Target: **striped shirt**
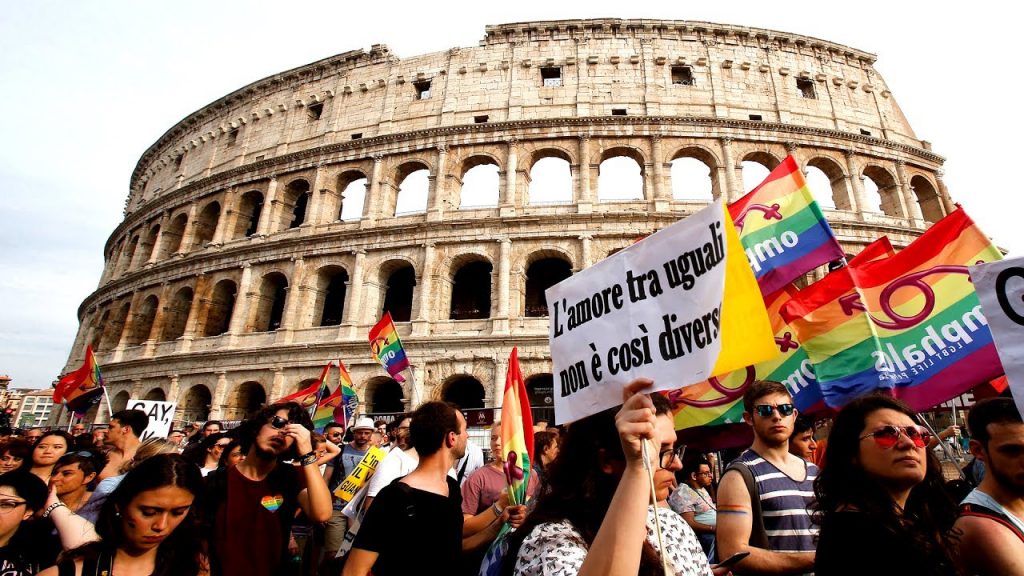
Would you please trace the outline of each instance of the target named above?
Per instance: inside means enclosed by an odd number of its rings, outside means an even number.
[[[816,547],[815,540],[818,527],[812,524],[809,507],[813,499],[813,483],[819,470],[813,463],[805,462],[805,477],[801,482],[792,478],[752,450],[747,449],[736,459],[748,467],[752,474],[759,494],[764,526],[772,552],[796,552],[815,551]]]

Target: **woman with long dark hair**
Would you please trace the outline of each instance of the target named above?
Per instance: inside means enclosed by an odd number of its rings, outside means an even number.
[[[48,484],[56,461],[66,454],[73,443],[73,438],[66,432],[59,430],[53,430],[44,433],[34,445],[30,462],[26,462],[24,466],[29,467],[30,471]]]
[[[814,572],[819,576],[870,574],[874,576],[905,574],[945,576],[956,574],[950,559],[949,532],[956,518],[956,505],[945,492],[939,461],[926,449],[930,433],[917,423],[915,413],[901,402],[887,395],[875,394],[854,400],[842,409],[834,421],[829,438],[824,467],[815,481],[814,520],[821,525]]]
[[[205,573],[205,561],[201,553],[197,516],[203,483],[197,467],[177,454],[163,454],[149,458],[130,471],[103,505],[95,530],[101,540],[69,551],[58,565],[43,572],[39,576],[89,576],[102,573],[119,576],[195,576]]]

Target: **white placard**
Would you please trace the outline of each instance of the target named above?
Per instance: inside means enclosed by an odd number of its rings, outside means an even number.
[[[140,440],[144,440],[153,437],[166,438],[169,434],[174,417],[176,408],[176,402],[151,401],[143,400],[130,400],[127,405],[126,409],[140,410],[146,413],[149,417],[149,423],[147,427],[139,436]]]
[[[971,266],[969,272],[980,301],[999,356],[1019,412],[1024,415],[1024,257],[1011,259]]]

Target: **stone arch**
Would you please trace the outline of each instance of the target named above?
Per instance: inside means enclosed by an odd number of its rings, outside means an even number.
[[[111,404],[112,414],[126,409],[127,405],[131,398],[130,393],[126,390],[122,390],[117,393],[114,396],[111,400]]]
[[[159,300],[156,295],[150,295],[143,300],[133,318],[129,331],[126,338],[126,346],[132,346],[140,345],[148,341],[159,306]]]
[[[337,210],[338,220],[357,220],[361,218],[364,212],[366,194],[367,192],[368,178],[362,170],[344,170],[337,178],[337,188],[339,196],[339,201]]]
[[[221,214],[221,208],[220,203],[216,201],[212,201],[204,206],[204,207],[197,216],[194,227],[192,248],[202,248],[212,242]]]
[[[205,421],[208,419],[212,402],[212,394],[209,388],[201,383],[190,387],[184,394],[182,404],[182,418],[184,422]]]
[[[460,208],[494,207],[498,205],[500,182],[500,165],[497,159],[490,155],[477,153],[465,159],[462,164],[459,174],[458,182],[460,190],[458,204]]]
[[[720,197],[723,184],[719,180],[719,173],[717,169],[720,163],[715,154],[701,146],[690,145],[677,149],[670,157],[670,170],[673,198],[679,200],[713,200]]]
[[[868,196],[866,210],[873,212],[880,210],[887,216],[896,217],[904,217],[904,213],[898,185],[895,175],[889,170],[879,165],[870,164],[864,167],[862,174],[865,179],[865,195]],[[877,193],[877,206],[872,193],[872,187]]]
[[[93,325],[93,332],[90,344],[94,351],[100,351],[103,341],[104,330],[108,323],[111,312],[109,308],[105,308],[98,317],[98,322]]]
[[[130,302],[126,300],[117,310],[110,322],[104,329],[101,345],[102,349],[111,349],[119,345],[130,310]]]
[[[824,156],[816,156],[811,158],[806,162],[807,182],[812,194],[823,207],[833,207],[838,210],[853,210],[853,205],[850,199],[850,193],[847,186],[847,175],[841,165],[834,159]],[[813,171],[817,171],[822,176],[821,180],[814,178]],[[824,199],[830,199],[832,202],[823,202]],[[816,182],[821,182],[821,186],[816,186]],[[822,186],[827,184],[827,189],[822,189]]]
[[[319,326],[333,326],[340,325],[344,317],[344,308],[349,278],[348,272],[342,267],[337,265],[322,266],[317,272],[316,297],[314,308],[314,322]]]
[[[237,419],[242,420],[247,419],[254,415],[267,402],[267,396],[263,385],[255,381],[248,381],[239,385],[236,390],[233,399],[232,406],[229,407],[229,419]]]
[[[217,282],[212,289],[203,324],[202,336],[215,336],[223,334],[229,330],[237,295],[237,286],[233,280],[224,279]]]
[[[182,247],[184,232],[187,224],[188,218],[187,214],[183,212],[174,217],[167,226],[161,237],[161,241],[160,254],[163,259],[180,251]]]
[[[150,401],[157,401],[162,402],[166,401],[166,394],[164,390],[160,387],[156,387],[151,389],[144,395],[143,400]]]
[[[461,409],[467,409],[484,408],[485,389],[481,382],[474,376],[466,374],[457,374],[446,379],[442,385],[441,392],[442,399],[447,402],[451,402]]]
[[[139,235],[135,234],[128,242],[122,255],[122,259],[120,267],[121,273],[126,273],[131,270],[132,261],[137,250],[140,239]]]
[[[278,208],[278,220],[275,232],[300,227],[306,220],[311,191],[309,182],[303,178],[295,178],[286,185],[280,199],[281,204]]]
[[[450,270],[451,291],[449,311],[449,318],[453,320],[482,319],[491,317],[493,265],[488,258],[475,254],[465,254],[453,260]]]
[[[141,261],[145,263],[153,259],[158,248],[157,242],[160,232],[160,224],[154,224],[149,230],[144,238],[140,247],[141,252],[144,256]]]
[[[193,301],[194,294],[192,288],[187,286],[179,289],[172,298],[170,304],[165,311],[163,319],[163,325],[161,329],[160,341],[169,341],[177,339],[184,335],[186,327]]]
[[[264,207],[264,195],[258,190],[250,190],[239,198],[235,226],[232,235],[232,239],[237,239],[251,237],[258,232],[258,226]]]
[[[409,160],[399,165],[395,170],[394,175],[393,194],[389,194],[389,203],[384,214],[398,216],[425,212],[429,195],[431,170],[429,165],[419,160]],[[393,202],[390,201],[393,196]]]
[[[602,151],[598,168],[597,189],[598,201],[617,200],[640,200],[645,198],[645,185],[646,181],[645,166],[645,159],[641,151],[633,147],[625,146],[615,146]]]
[[[532,253],[525,270],[524,317],[547,317],[548,311],[545,290],[572,275],[573,267],[571,261],[560,254],[551,254],[544,251]]]
[[[288,279],[283,273],[274,271],[264,275],[260,283],[251,332],[262,332],[275,331],[282,327],[283,317],[288,291]]]
[[[760,184],[782,161],[771,153],[764,151],[752,151],[743,156],[740,163],[742,175],[744,194],[752,190]]]
[[[395,259],[385,262],[380,269],[380,285],[383,290],[382,294],[380,314],[390,311],[393,321],[398,322],[405,322],[411,319],[413,296],[416,280],[415,268],[409,261],[402,259]]]
[[[565,150],[557,147],[546,147],[534,151],[529,158],[529,163],[524,173],[527,184],[528,204],[549,204],[572,203],[573,197],[574,181],[572,167],[574,160],[572,154]]]
[[[910,181],[910,185],[913,191],[922,213],[924,220],[934,223],[942,219],[945,215],[945,211],[938,193],[936,189],[928,178],[919,174],[913,176]]]
[[[399,413],[405,411],[404,392],[401,384],[389,377],[379,376],[370,379],[365,386],[366,411],[370,413]]]

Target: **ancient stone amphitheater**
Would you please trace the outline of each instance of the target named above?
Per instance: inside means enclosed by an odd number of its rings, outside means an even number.
[[[124,218],[106,243],[106,265],[98,287],[78,309],[81,324],[67,367],[79,365],[87,343],[96,348],[116,411],[131,398],[178,400],[180,420],[235,419],[314,380],[327,360],[341,358],[348,364],[365,413],[396,413],[418,399],[446,398],[468,408],[499,405],[509,351],[518,345],[535,407],[552,406],[544,289],[649,233],[698,210],[713,197],[736,198],[757,182],[744,182],[744,169],[755,163],[771,169],[790,153],[820,185],[814,189],[837,235],[850,254],[883,233],[903,245],[953,207],[941,178],[943,159],[915,135],[868,53],[821,39],[776,31],[700,22],[641,20],[573,20],[488,26],[478,46],[407,58],[396,57],[383,45],[347,52],[254,82],[202,108],[176,124],[143,154],[132,177]],[[412,362],[413,381],[398,385],[371,358],[366,333],[386,309],[391,312]],[[605,178],[624,166],[626,178]],[[105,419],[106,406],[88,418]]]

